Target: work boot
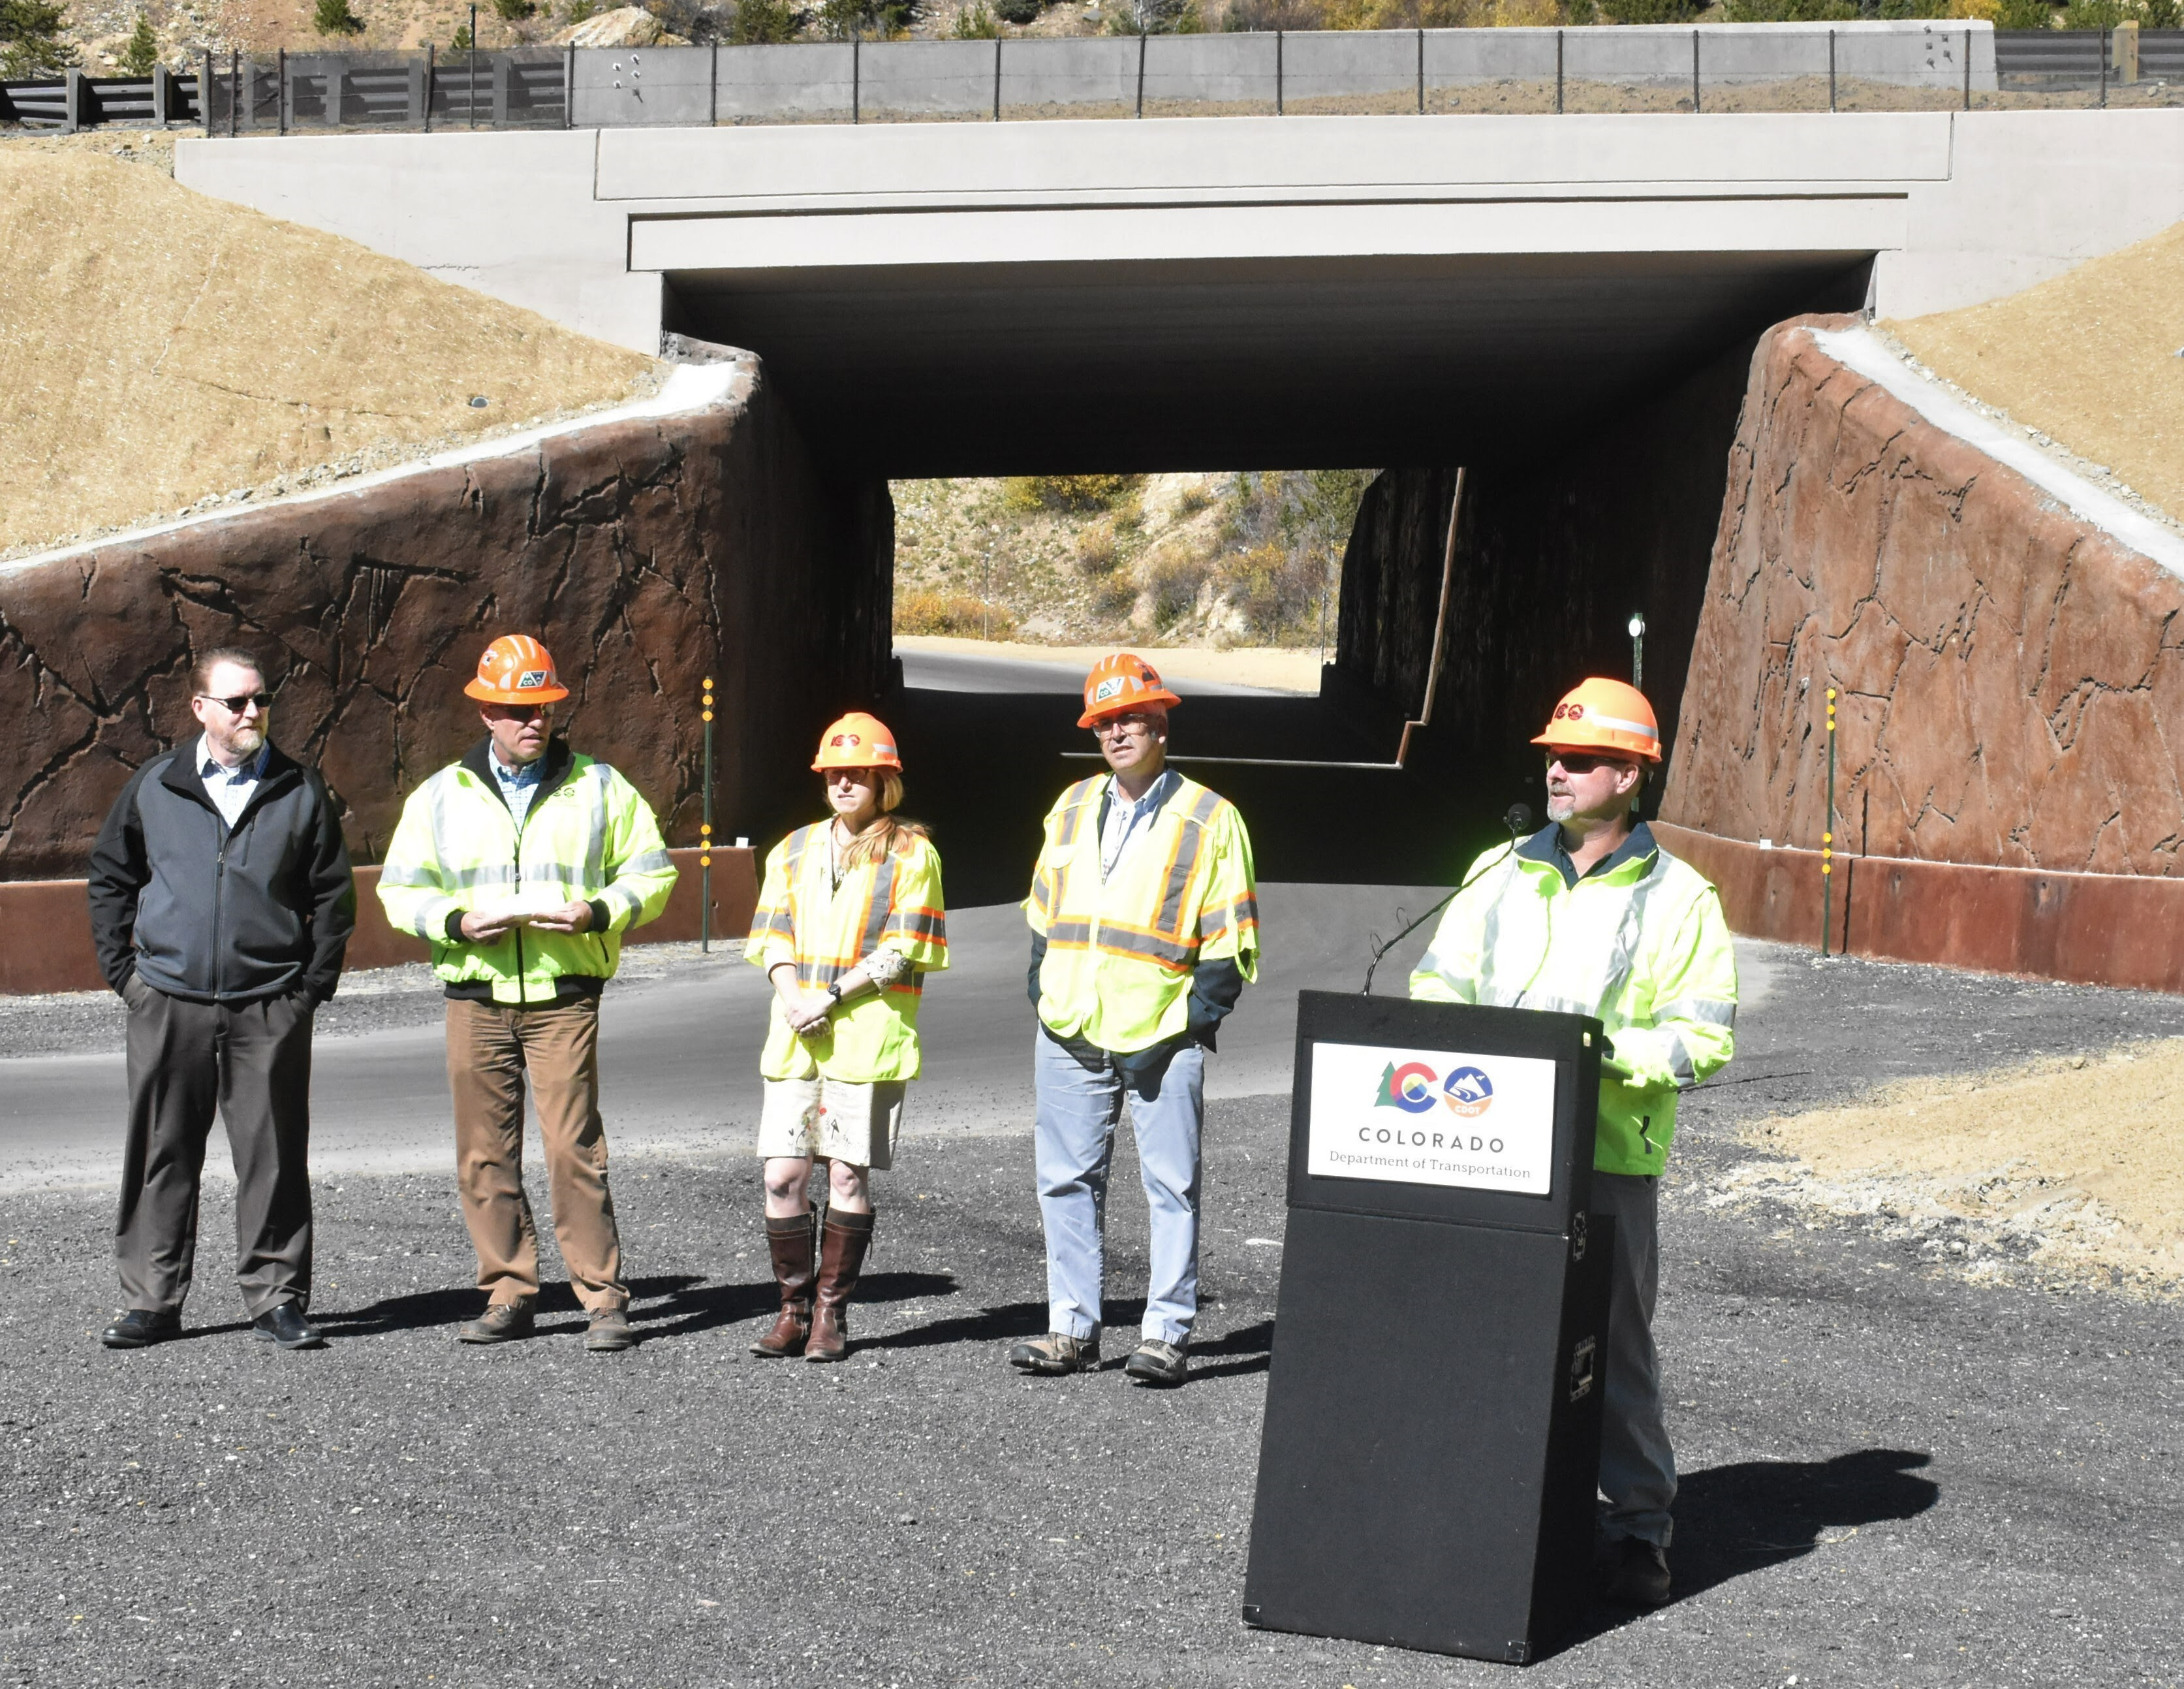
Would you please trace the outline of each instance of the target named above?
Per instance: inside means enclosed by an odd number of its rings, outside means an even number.
[[[464,1344],[490,1345],[529,1337],[533,1330],[533,1309],[529,1301],[491,1303],[481,1316],[460,1326],[456,1339]]]
[[[1625,1537],[1610,1545],[1606,1564],[1605,1599],[1612,1604],[1650,1610],[1667,1605],[1670,1591],[1670,1576],[1664,1550],[1659,1546],[1635,1537]]]
[[[782,1307],[769,1331],[750,1346],[752,1353],[763,1357],[792,1357],[802,1350],[811,1329],[812,1295],[815,1274],[813,1226],[815,1215],[809,1212],[787,1218],[766,1218],[766,1224],[773,1271],[781,1291]]]
[[[624,1307],[595,1309],[589,1316],[585,1347],[591,1352],[616,1352],[632,1347],[637,1340]]]
[[[1100,1336],[1081,1338],[1061,1333],[1050,1333],[1045,1336],[1015,1345],[1007,1357],[1009,1363],[1022,1371],[1039,1375],[1063,1375],[1085,1370],[1096,1370],[1100,1363]]]
[[[1125,1363],[1125,1374],[1138,1383],[1160,1388],[1181,1386],[1188,1374],[1188,1341],[1178,1344],[1146,1337]]]
[[[857,1285],[872,1233],[874,1214],[844,1212],[829,1206],[822,1229],[820,1266],[815,1304],[804,1357],[809,1362],[833,1362],[844,1358],[848,1352],[847,1304]]]

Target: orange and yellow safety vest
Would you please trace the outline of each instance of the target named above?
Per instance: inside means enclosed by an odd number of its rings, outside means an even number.
[[[835,1009],[828,1028],[815,1037],[800,1036],[788,1027],[777,998],[760,1069],[768,1079],[808,1079],[815,1074],[861,1083],[916,1078],[922,1060],[916,1028],[923,974],[948,966],[940,857],[928,839],[899,828],[879,861],[850,866],[833,885],[827,822],[799,828],[771,850],[746,950],[747,959],[767,972],[783,962],[794,962],[800,984],[816,989],[837,982],[883,945],[902,955],[911,966],[900,979],[877,992],[862,992]]]
[[[1050,810],[1030,894],[1022,905],[1028,924],[1047,943],[1039,975],[1039,1016],[1051,1031],[1117,1053],[1130,1053],[1181,1034],[1187,1028],[1193,970],[1202,962],[1232,959],[1246,983],[1256,979],[1259,941],[1254,867],[1249,835],[1235,807],[1206,788],[1184,778],[1126,850],[1111,877],[1101,875],[1100,822],[1113,775],[1102,774],[1070,786]]]

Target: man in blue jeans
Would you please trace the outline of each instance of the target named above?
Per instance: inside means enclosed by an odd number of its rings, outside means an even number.
[[[1259,938],[1249,834],[1232,805],[1166,766],[1167,709],[1178,701],[1143,661],[1125,652],[1102,661],[1088,677],[1081,726],[1092,727],[1110,772],[1069,787],[1050,811],[1026,913],[1034,937],[1028,989],[1041,1020],[1034,1054],[1037,1173],[1047,1248],[1050,1332],[1011,1351],[1011,1364],[1035,1375],[1067,1374],[1098,1365],[1104,1285],[1104,1212],[1115,1134],[1128,1095],[1150,1217],[1150,1276],[1140,1341],[1125,1368],[1138,1383],[1167,1388],[1184,1383],[1196,1308],[1204,1062],[1219,1024],[1256,971]]]

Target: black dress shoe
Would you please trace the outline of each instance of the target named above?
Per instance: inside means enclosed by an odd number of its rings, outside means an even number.
[[[105,1346],[114,1349],[134,1349],[150,1346],[178,1335],[181,1329],[179,1312],[129,1309],[120,1313],[102,1333],[100,1341]]]
[[[1647,1610],[1657,1609],[1667,1604],[1670,1592],[1670,1576],[1665,1552],[1659,1546],[1635,1538],[1625,1538],[1609,1545],[1606,1559],[1604,1598],[1612,1604]]]
[[[290,1301],[277,1305],[254,1320],[254,1335],[257,1339],[274,1343],[285,1349],[298,1349],[324,1346],[323,1335],[304,1318],[297,1304]]]

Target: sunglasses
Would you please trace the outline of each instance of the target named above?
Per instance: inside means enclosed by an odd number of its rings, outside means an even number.
[[[491,707],[498,717],[518,723],[527,723],[536,719],[550,718],[552,711],[550,705],[495,705]]]
[[[1587,753],[1549,751],[1546,758],[1546,766],[1552,766],[1558,763],[1567,774],[1580,776],[1591,773],[1604,766],[1624,766],[1627,760]]]
[[[253,694],[230,697],[216,697],[212,694],[196,694],[220,705],[229,714],[241,716],[247,707],[254,705],[261,712],[269,709],[272,701],[271,694],[262,691]]]

